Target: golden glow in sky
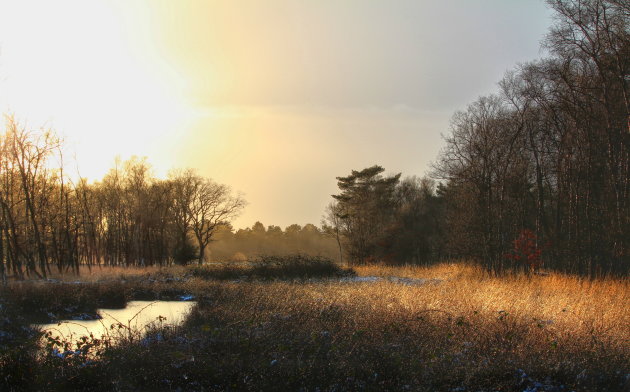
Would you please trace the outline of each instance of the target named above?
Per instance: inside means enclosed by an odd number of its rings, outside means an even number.
[[[244,193],[249,205],[235,227],[251,226],[257,219],[268,225],[318,223],[331,194],[336,192],[336,177],[378,163],[389,171],[422,176],[441,148],[441,133],[447,133],[450,116],[481,94],[496,91],[495,84],[514,64],[538,57],[540,41],[549,24],[549,14],[542,1],[468,0],[433,1],[403,0],[392,2],[377,0],[162,0],[0,0],[0,112],[11,113],[30,128],[52,128],[65,138],[67,166],[72,170],[73,156],[81,175],[92,180],[101,178],[113,164],[115,157],[146,156],[160,177],[170,169],[188,167]]]
[[[125,158],[135,154],[154,156],[165,141],[184,124],[189,112],[177,89],[186,81],[160,61],[155,61],[156,51],[150,38],[146,36],[151,28],[149,21],[138,16],[146,13],[148,4],[138,2],[122,12],[120,3],[89,1],[60,2],[54,1],[17,1],[0,5],[0,100],[3,112],[14,113],[17,118],[32,128],[51,127],[64,137],[69,154],[77,154],[81,175],[97,179],[111,166],[115,154]],[[161,158],[154,162],[160,171],[175,163]]]

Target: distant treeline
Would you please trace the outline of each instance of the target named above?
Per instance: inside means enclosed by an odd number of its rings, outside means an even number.
[[[230,224],[224,225],[215,233],[213,242],[209,246],[211,260],[250,260],[260,256],[300,254],[312,256],[320,256],[339,261],[340,257],[340,251],[333,232],[321,229],[311,223],[303,226],[294,223],[283,230],[280,226],[271,225],[266,227],[260,222],[256,222],[252,227],[234,231]]]
[[[0,136],[0,276],[46,276],[52,267],[62,271],[78,271],[79,265],[142,266],[182,263],[203,259],[207,248],[217,228],[229,222],[246,204],[239,195],[233,195],[228,187],[199,176],[192,171],[173,171],[166,180],[154,178],[146,161],[135,158],[123,163],[118,162],[100,182],[89,184],[84,180],[72,181],[61,165],[60,141],[51,133],[27,130],[8,117],[6,132]]]
[[[521,263],[536,269],[542,261],[547,267],[586,274],[627,273],[630,266],[630,2],[614,0],[549,0],[549,4],[555,12],[555,21],[544,44],[550,54],[548,58],[518,66],[500,81],[498,93],[480,98],[452,117],[451,133],[446,136],[446,145],[434,165],[432,177],[440,182],[436,188],[429,181],[401,180],[399,176],[382,177],[382,168],[376,166],[338,178],[340,190],[328,212],[328,224],[337,229],[351,261],[423,262],[448,257],[476,258],[495,271]]]

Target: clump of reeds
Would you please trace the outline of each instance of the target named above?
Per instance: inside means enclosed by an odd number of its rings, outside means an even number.
[[[291,255],[277,256],[273,255],[262,256],[247,262],[227,263],[190,267],[193,276],[208,279],[226,280],[245,279],[259,279],[263,280],[280,279],[300,279],[338,277],[352,273],[352,270],[345,270],[329,258],[296,254]]]

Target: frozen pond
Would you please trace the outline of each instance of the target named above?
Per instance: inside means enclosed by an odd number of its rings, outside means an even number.
[[[92,320],[67,320],[46,324],[39,324],[33,325],[45,332],[51,331],[53,337],[68,341],[75,341],[82,336],[88,336],[92,334],[94,338],[100,339],[104,336],[114,338],[126,335],[130,332],[144,334],[148,329],[162,325],[180,325],[196,303],[192,301],[129,301],[125,309],[99,309],[98,313],[102,319]]]

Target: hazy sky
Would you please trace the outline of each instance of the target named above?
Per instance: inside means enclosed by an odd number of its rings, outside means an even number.
[[[542,0],[387,0],[318,0],[212,1],[104,0],[52,1],[0,0],[0,110],[14,114],[31,128],[52,127],[65,137],[69,156],[75,156],[81,175],[99,179],[113,163],[114,157],[147,156],[160,177],[173,167],[193,167],[203,174],[244,193],[250,204],[234,226],[251,226],[257,219],[268,225],[318,223],[331,194],[336,192],[336,177],[378,163],[389,171],[422,176],[442,146],[441,133],[447,133],[450,116],[479,96],[495,91],[497,81],[515,64],[540,57],[539,45],[552,20]]]

